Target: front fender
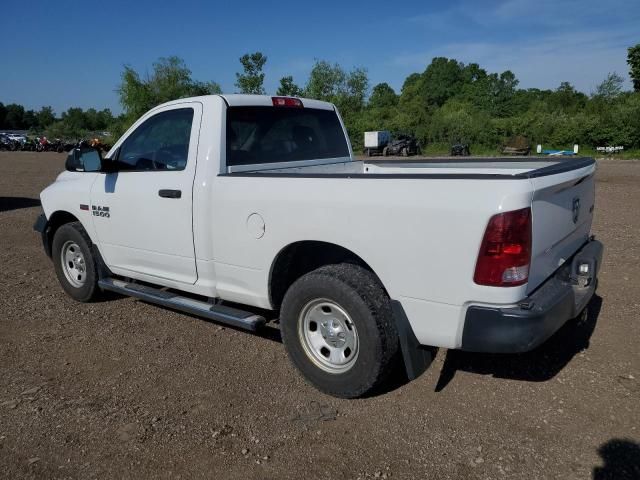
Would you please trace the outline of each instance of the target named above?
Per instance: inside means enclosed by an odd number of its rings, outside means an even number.
[[[64,171],[57,177],[55,182],[46,187],[40,194],[41,204],[48,223],[49,243],[54,232],[61,224],[73,221],[79,221],[95,245],[97,238],[91,215],[91,187],[100,174],[92,172],[74,172]]]
[[[52,244],[55,233],[59,227],[65,224],[73,222],[79,222],[88,234],[93,244],[96,244],[90,229],[86,227],[91,226],[90,219],[83,219],[64,210],[59,210],[54,212],[47,218],[45,212],[39,215],[33,227],[34,230],[41,234],[42,241],[45,252],[50,258],[51,256]]]

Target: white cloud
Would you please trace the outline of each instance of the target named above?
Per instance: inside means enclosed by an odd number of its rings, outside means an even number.
[[[466,63],[474,62],[491,72],[512,70],[521,82],[521,87],[556,88],[562,81],[569,81],[580,90],[589,93],[608,73],[615,71],[627,79],[626,49],[638,41],[638,25],[632,12],[618,22],[610,23],[598,14],[605,15],[605,10],[609,13],[618,1],[610,0],[608,4],[587,2],[540,0],[540,1],[510,0],[488,10],[459,5],[443,12],[413,17],[411,21],[434,25],[449,25],[455,39],[455,30],[462,27],[453,20],[462,12],[478,25],[491,26],[492,29],[504,28],[506,33],[513,29],[513,22],[521,19],[541,26],[537,29],[527,31],[527,35],[515,35],[512,41],[505,41],[503,34],[499,40],[491,40],[495,37],[478,34],[483,40],[450,42],[420,52],[408,52],[397,55],[390,63],[399,67],[422,71],[435,55],[457,59]],[[595,26],[585,26],[589,19],[592,24],[598,18],[603,18],[602,24]],[[571,28],[555,28],[572,24]],[[627,80],[626,88],[631,83]]]
[[[508,0],[499,4],[493,9],[478,9],[478,15],[484,18],[494,17],[497,22],[524,19],[530,24],[545,24],[549,26],[578,26],[585,21],[594,21],[609,16],[616,16],[628,10],[629,0],[609,0],[605,2],[601,1],[587,0]]]

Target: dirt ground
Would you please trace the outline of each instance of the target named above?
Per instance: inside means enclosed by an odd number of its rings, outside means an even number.
[[[40,210],[38,194],[63,169],[64,155],[2,152],[0,158],[0,478],[124,478],[303,479],[408,478],[453,479],[477,478],[640,479],[640,322],[640,161],[600,161],[594,231],[607,247],[597,297],[591,302],[586,323],[568,325],[537,351],[521,355],[483,355],[440,350],[433,365],[418,379],[371,398],[347,401],[325,396],[306,384],[288,361],[276,330],[255,336],[128,298],[114,297],[101,303],[77,304],[63,293],[32,226]]]

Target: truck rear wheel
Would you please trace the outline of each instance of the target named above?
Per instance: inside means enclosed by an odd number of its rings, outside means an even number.
[[[91,249],[91,241],[81,224],[78,221],[61,226],[54,235],[52,246],[52,258],[56,274],[61,285],[67,294],[76,300],[82,302],[89,302],[99,294],[97,270],[96,265]]]
[[[399,359],[399,342],[389,299],[375,276],[364,268],[350,264],[336,264],[322,267],[303,276],[290,287],[283,300],[281,311],[281,329],[284,345],[293,363],[308,381],[323,392],[343,398],[353,398],[363,396],[384,384]]]

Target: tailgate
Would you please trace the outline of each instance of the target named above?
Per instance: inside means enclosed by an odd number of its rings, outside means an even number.
[[[532,257],[528,287],[528,292],[532,291],[551,275],[586,242],[589,236],[592,222],[595,196],[594,176],[595,172],[595,162],[591,165],[560,173],[530,178],[534,189],[532,203]]]

